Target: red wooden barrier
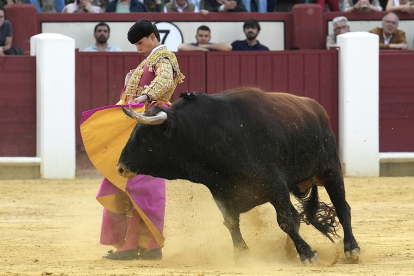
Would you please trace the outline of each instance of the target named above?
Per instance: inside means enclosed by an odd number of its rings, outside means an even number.
[[[171,101],[177,100],[180,92],[190,91],[216,93],[223,90],[248,85],[258,86],[267,91],[287,92],[313,98],[322,104],[330,117],[334,132],[337,133],[337,50],[309,50],[304,51],[264,52],[256,53],[238,52],[222,53],[218,52],[200,53],[176,53],[181,67],[186,77],[185,82],[178,87]],[[36,156],[36,70],[35,57],[7,57],[0,57],[0,156]],[[414,82],[412,75],[414,71],[414,51],[380,51],[380,152],[414,152],[414,96],[413,92]],[[76,57],[76,122],[80,122],[81,113],[86,110],[117,102],[124,80],[124,75],[138,64],[143,58],[136,53],[99,53],[77,52]],[[77,124],[77,148],[82,150],[82,145]]]
[[[4,56],[0,58],[0,156],[7,156],[11,157],[22,156],[32,157],[36,156],[36,58],[23,56],[13,57]]]
[[[135,52],[102,53],[80,52],[76,52],[76,122],[80,122],[82,113],[84,111],[103,106],[117,103],[124,84],[125,75],[132,69],[137,67],[144,57]],[[184,83],[179,85],[171,99],[172,102],[179,98],[179,93],[190,91],[205,92],[205,53],[197,52],[190,53],[176,53],[180,68],[185,76]],[[83,150],[83,146],[80,134],[79,127],[76,130],[76,144],[78,150]]]
[[[338,81],[338,55],[336,50],[309,50],[305,51],[290,51],[258,52],[254,53],[250,52],[232,52],[228,53],[218,52],[211,52],[207,53],[207,93],[216,93],[228,89],[243,86],[256,86],[266,91],[281,92],[288,92],[296,95],[309,97],[314,99],[320,103],[326,110],[330,118],[332,127],[336,135],[338,134],[338,89],[337,85]]]
[[[414,80],[413,76],[414,68],[414,51],[385,51],[380,51],[380,120],[379,124],[380,128],[380,152],[414,152]]]

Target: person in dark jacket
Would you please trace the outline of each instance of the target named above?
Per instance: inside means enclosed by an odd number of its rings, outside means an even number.
[[[204,10],[206,10],[210,12],[247,12],[246,8],[241,0],[204,0]]]
[[[106,12],[126,13],[135,12],[147,12],[147,10],[144,4],[137,0],[120,0],[118,3],[118,0],[113,0],[107,5]]]

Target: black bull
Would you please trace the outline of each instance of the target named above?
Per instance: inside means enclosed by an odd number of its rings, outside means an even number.
[[[252,88],[245,88],[214,95],[202,94],[190,95],[176,102],[168,109],[156,106],[143,115],[131,111],[126,113],[139,121],[136,125],[119,159],[118,172],[125,177],[133,177],[137,174],[144,174],[167,179],[184,179],[207,186],[224,217],[224,223],[229,230],[232,238],[236,256],[248,249],[240,231],[239,216],[257,206],[269,202],[276,208],[278,226],[289,236],[288,243],[293,242],[303,264],[313,264],[318,262],[318,256],[299,234],[300,220],[311,224],[331,240],[336,236],[336,215],[343,228],[345,256],[352,262],[358,262],[360,250],[352,232],[350,208],[346,200],[342,171],[335,143],[335,138],[325,111],[318,103],[311,99],[283,93],[268,93]],[[334,208],[318,201],[318,186],[324,186],[330,198]],[[298,199],[302,207],[299,213],[290,201],[290,192]]]

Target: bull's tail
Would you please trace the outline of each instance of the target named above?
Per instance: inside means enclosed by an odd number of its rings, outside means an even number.
[[[301,221],[309,225],[310,224],[313,226],[333,242],[334,242],[333,238],[339,238],[337,232],[337,228],[339,224],[336,218],[337,218],[335,208],[324,203],[319,201],[318,192],[318,187],[314,184],[311,189],[310,193],[306,198],[297,198],[301,204],[301,208],[300,213]]]

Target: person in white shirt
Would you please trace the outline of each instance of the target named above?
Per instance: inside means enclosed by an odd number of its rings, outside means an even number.
[[[189,1],[185,0],[174,0],[164,5],[164,11],[165,13],[172,12],[199,12],[199,10],[197,6]]]
[[[327,50],[328,48],[337,46],[337,36],[345,33],[350,32],[350,27],[348,23],[348,19],[344,16],[340,16],[333,19],[333,28],[334,32],[333,34],[329,34],[326,39],[326,44]]]
[[[409,0],[388,0],[386,7],[386,11],[394,11],[410,13],[410,14],[414,12],[414,6],[413,1]]]

